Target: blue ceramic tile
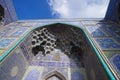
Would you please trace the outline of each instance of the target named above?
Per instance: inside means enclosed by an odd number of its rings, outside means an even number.
[[[109,38],[96,38],[95,40],[99,43],[103,42],[104,43],[113,43],[115,41],[113,39]]]
[[[34,69],[35,70],[31,70],[27,75],[25,79],[26,80],[39,80],[39,76],[40,72],[38,70]]]
[[[3,36],[1,37],[6,36],[12,32],[17,28],[15,27],[5,27],[1,29],[0,30],[0,36]]]
[[[24,43],[22,42],[20,45],[20,47],[23,53],[27,60],[31,59],[30,58],[30,57],[26,48]]]
[[[103,32],[98,29],[90,34],[94,37],[105,37],[106,36]]]
[[[119,73],[120,73],[120,55],[118,54],[119,55],[115,55],[113,58],[113,63],[116,67]]]
[[[103,37],[107,36],[99,27],[95,26],[88,26],[86,27],[89,33],[94,37]]]
[[[111,43],[111,47],[117,49],[117,48],[120,49],[120,45],[116,43]]]
[[[97,38],[95,39],[100,46],[103,50],[107,49],[111,49],[109,50],[114,49],[120,49],[120,44],[116,42],[111,38]]]
[[[16,40],[16,38],[4,38],[0,39],[0,48],[5,48],[9,46],[10,44]]]
[[[101,28],[107,32],[113,36],[111,37],[114,37],[119,43],[120,41],[120,27],[119,29],[120,26],[113,24],[109,25],[102,25],[102,27]]]
[[[56,62],[48,62],[48,66],[51,67],[52,67],[56,66]]]
[[[102,49],[110,49],[111,48],[110,44],[101,43],[99,44]]]
[[[0,66],[2,66],[0,67],[4,73],[4,74],[2,74],[2,76],[6,77],[6,78],[3,78],[4,77],[0,78],[0,80],[21,80],[26,69],[26,63],[24,58],[21,52],[18,53],[16,53],[17,52],[16,50],[11,53],[11,55],[8,56],[7,59],[4,62],[2,62],[2,64]],[[10,73],[11,73],[11,70],[13,67],[17,67],[19,71],[13,78]],[[18,50],[18,49],[17,49]],[[1,74],[0,75],[1,75]]]
[[[22,28],[20,28],[16,31],[9,36],[20,36],[28,30],[28,28],[20,27]]]

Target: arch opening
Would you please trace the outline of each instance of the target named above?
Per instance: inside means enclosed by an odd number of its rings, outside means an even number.
[[[44,76],[44,80],[66,80],[64,76],[60,73],[56,71],[52,71],[54,72],[51,72]]]
[[[56,23],[56,24],[47,25],[42,27],[39,27],[33,30],[29,37],[29,42],[31,42],[31,50],[32,60],[30,61],[30,65],[33,66],[40,66],[44,67],[43,74],[42,72],[42,77],[46,75],[48,72],[55,71],[59,72],[63,75],[64,75],[66,80],[70,80],[73,79],[78,80],[82,80],[93,79],[93,78],[89,72],[90,72],[91,68],[95,74],[94,76],[100,76],[96,78],[98,79],[96,80],[101,80],[109,78],[107,76],[107,75],[99,61],[96,55],[87,38],[87,37],[82,29],[69,25],[60,23]],[[46,80],[50,80],[54,78],[60,80],[65,80],[60,78],[59,75],[54,74],[46,78]]]

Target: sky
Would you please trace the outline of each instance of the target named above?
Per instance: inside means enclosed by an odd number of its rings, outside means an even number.
[[[13,2],[17,15],[20,20],[35,19],[46,19],[63,18],[104,18],[106,13],[107,7],[108,9],[109,0],[13,0]]]

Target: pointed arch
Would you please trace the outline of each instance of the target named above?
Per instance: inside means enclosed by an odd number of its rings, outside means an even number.
[[[53,71],[49,73],[44,76],[43,80],[47,80],[55,76],[56,77],[60,79],[61,80],[66,80],[66,79],[62,74],[57,71]]]

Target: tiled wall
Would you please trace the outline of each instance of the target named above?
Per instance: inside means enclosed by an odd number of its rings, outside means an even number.
[[[92,36],[91,38],[96,46],[98,49],[99,47],[99,50],[103,52],[100,54],[105,56],[105,58],[107,58],[111,66],[112,65],[114,68],[114,72],[115,70],[116,74],[120,76],[119,74],[120,72],[120,66],[119,68],[120,62],[119,64],[120,58],[120,25],[112,22],[110,21],[105,21],[97,22],[96,24],[95,20],[92,24],[91,21],[88,21],[87,23],[83,21],[83,25],[84,25],[87,31],[90,35],[91,36]]]
[[[62,23],[60,28],[58,26],[56,29],[55,25],[49,26],[47,26],[40,28],[35,29],[31,34],[32,42],[31,40],[32,50],[37,46],[40,46],[35,49],[36,52],[31,52],[34,56],[33,60],[30,64],[30,66],[39,66],[43,68],[41,73],[42,75],[41,79],[42,78],[44,78],[44,76],[50,73],[52,74],[52,72],[56,71],[64,75],[67,80],[72,80],[76,79],[78,80],[83,79],[88,80],[86,79],[94,80],[92,79],[101,80],[108,80],[108,78],[107,74],[104,70],[102,66],[96,56],[95,53],[89,44],[89,43],[85,35],[82,31],[81,29],[75,28],[71,26],[68,27],[68,26],[64,28],[64,24],[63,26]],[[75,46],[79,46],[83,51],[78,54],[77,54],[74,52],[71,53],[71,48]],[[33,71],[36,75],[36,70],[34,71],[33,69]],[[42,49],[40,49],[38,48],[42,46]],[[30,75],[32,75],[28,73],[28,77]],[[52,27],[55,29],[50,28],[48,27]],[[27,77],[26,75],[26,80],[28,80]],[[79,54],[83,54],[84,55],[79,55]],[[37,76],[40,77],[40,74]],[[61,28],[62,28],[64,29],[61,30]],[[56,40],[59,39],[60,41]],[[48,50],[49,52],[49,53],[47,52]],[[39,72],[38,70],[37,73]],[[53,30],[53,32],[51,31]],[[59,25],[60,27],[60,24]],[[57,31],[58,30],[60,31]],[[54,41],[51,41],[52,40]]]
[[[22,50],[18,47],[10,53],[12,54],[7,57],[6,58],[0,65],[0,80],[21,80],[28,66],[28,64],[23,54]]]
[[[32,40],[34,41],[33,36],[39,37],[39,35],[32,33],[32,34],[28,36],[18,45],[18,49],[14,51],[7,57],[6,57],[0,65],[0,73],[4,74],[2,75],[0,75],[1,78],[0,79],[6,76],[9,76],[4,79],[6,79],[10,76],[10,80],[17,80],[21,78],[22,74],[15,72],[14,74],[14,70],[19,71],[17,70],[20,70],[24,75],[26,65],[26,61],[30,63],[30,66],[40,66],[43,68],[37,71],[36,70],[30,71],[32,72],[38,73],[40,78],[40,75],[43,76],[48,72],[49,73],[53,68],[50,67],[55,66],[58,72],[65,75],[67,79],[71,79],[69,78],[75,79],[74,75],[84,75],[82,76],[77,76],[79,80],[79,78],[83,78],[83,76],[86,76],[86,72],[88,73],[87,76],[89,78],[92,80],[96,78],[98,80],[107,80],[106,74],[101,66],[101,64],[99,63],[97,58],[93,51],[91,51],[91,47],[89,50],[88,47],[90,45],[85,45],[81,47],[84,49],[85,49],[85,55],[84,55],[86,59],[84,59],[86,64],[81,66],[85,66],[83,67],[85,68],[74,68],[77,66],[75,65],[71,63],[67,65],[65,64],[67,63],[62,63],[62,62],[63,61],[67,61],[67,59],[64,55],[60,55],[61,57],[59,60],[62,61],[61,62],[51,62],[54,60],[58,60],[54,58],[55,54],[53,55],[49,55],[49,52],[43,59],[39,59],[39,56],[38,58],[33,56],[32,49],[35,46],[33,45],[32,44]],[[84,26],[81,26],[85,28],[96,47],[100,49],[108,59],[118,73],[120,72],[119,61],[120,48],[119,39],[119,28],[116,27],[113,30],[110,26],[114,23],[110,23],[101,22],[99,23],[95,21],[82,21],[83,25]],[[25,32],[29,32],[31,28],[35,27],[35,25],[40,25],[40,22],[33,22],[33,24],[27,24],[27,22],[22,23],[16,22],[16,24],[12,24],[9,26],[5,27],[2,29],[0,29],[0,37],[2,37],[0,40],[0,59],[2,55],[3,56],[5,51],[7,50],[17,42],[17,40],[19,40],[27,33]],[[79,40],[77,39],[79,38],[72,38],[71,36],[71,39],[75,39],[74,42]],[[82,65],[78,63],[76,63],[78,67]],[[82,41],[86,44],[88,42],[85,40]],[[45,34],[41,37],[46,37],[47,34]],[[58,48],[63,48],[64,44],[60,47]],[[69,72],[70,70],[71,74],[67,73],[68,70]],[[37,33],[37,29],[34,31],[32,31]],[[20,61],[23,65],[20,65],[19,62]],[[36,44],[34,45],[37,45],[37,41],[35,39]],[[7,69],[10,72],[6,73]],[[46,43],[45,46],[50,45]],[[28,76],[32,75],[32,73],[30,74],[28,74]],[[2,68],[6,65],[5,69]],[[63,39],[63,41],[66,45],[66,43]],[[31,62],[32,58],[34,60]],[[43,73],[43,72],[47,71],[46,73]],[[28,78],[24,78],[27,80],[28,80]],[[20,76],[16,75],[19,74],[20,74]],[[48,39],[46,38],[46,40],[50,40]],[[65,41],[69,41],[68,39]],[[19,54],[17,54],[17,50]],[[97,76],[101,76],[100,78]],[[70,46],[69,43],[68,46]],[[86,37],[82,38],[83,39]],[[79,43],[74,43],[77,44]],[[100,54],[102,55],[101,52]],[[71,68],[66,68],[69,67]],[[102,74],[97,74],[100,73]],[[74,77],[69,77],[72,76]],[[109,25],[107,24],[111,24]],[[117,26],[119,27],[119,25]],[[69,34],[68,32],[67,34]],[[79,34],[81,34],[80,32]],[[4,41],[4,45],[3,43]],[[97,64],[97,68],[96,66]],[[20,69],[18,69],[19,67]],[[12,68],[13,70],[11,70]],[[40,71],[44,71],[42,72]],[[118,36],[115,36],[116,35]],[[86,52],[87,51],[89,52]],[[57,54],[56,55],[57,57]],[[15,59],[17,60],[14,60]],[[12,62],[14,63],[11,63]],[[11,77],[12,76],[14,77]]]

